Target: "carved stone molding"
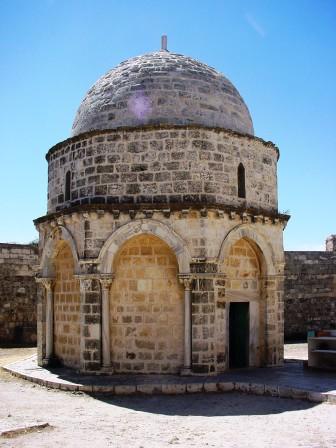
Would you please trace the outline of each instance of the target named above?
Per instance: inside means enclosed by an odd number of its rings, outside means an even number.
[[[191,290],[192,288],[192,282],[194,278],[191,275],[187,274],[179,274],[178,277],[180,282],[184,287],[185,290]]]
[[[80,284],[80,292],[83,292],[81,293],[88,291],[92,289],[92,282],[93,278],[91,277],[79,275],[75,275],[74,277],[79,280]]]
[[[50,277],[35,277],[36,282],[44,287],[47,291],[51,291],[54,285],[54,278]]]
[[[101,274],[98,278],[100,282],[102,289],[104,289],[109,290],[112,284],[114,277],[112,274]]]

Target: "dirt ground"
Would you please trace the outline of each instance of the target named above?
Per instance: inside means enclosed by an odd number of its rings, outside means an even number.
[[[336,406],[325,404],[315,405],[304,401],[247,395],[233,393],[225,394],[200,394],[180,396],[143,396],[121,397],[91,396],[80,393],[73,393],[47,389],[22,380],[16,379],[3,372],[0,377],[0,432],[48,422],[51,427],[12,438],[0,437],[0,446],[13,448],[72,447],[155,448],[176,446],[199,448],[207,447],[254,448],[258,447],[287,448],[297,447],[312,448],[331,448],[336,446]],[[33,352],[18,349],[18,351],[5,354],[0,350],[0,363],[7,359],[30,356]]]
[[[0,366],[1,366],[17,361],[21,359],[27,358],[32,355],[36,354],[36,347],[28,347],[23,348],[0,348]]]

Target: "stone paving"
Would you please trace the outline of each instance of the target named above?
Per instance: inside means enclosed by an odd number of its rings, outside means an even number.
[[[72,391],[79,391],[91,393],[105,393],[118,395],[133,394],[175,394],[205,392],[222,392],[237,391],[259,395],[268,395],[276,397],[298,398],[316,402],[326,401],[336,404],[336,375],[332,372],[316,371],[305,368],[303,362],[293,362],[285,363],[283,367],[262,368],[231,371],[213,377],[201,376],[184,377],[176,375],[113,375],[109,376],[99,375],[81,375],[70,369],[62,368],[45,369],[38,366],[36,360],[36,356],[2,367],[14,375],[51,388]]]

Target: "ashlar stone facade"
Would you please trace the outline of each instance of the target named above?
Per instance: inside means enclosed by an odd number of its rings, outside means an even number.
[[[42,253],[41,274],[45,280],[54,277],[58,266],[53,254],[60,241],[65,241],[72,248],[76,277],[80,281],[81,341],[80,366],[82,370],[99,370],[102,366],[104,350],[103,337],[104,320],[100,310],[104,308],[104,297],[108,304],[108,361],[115,371],[173,372],[184,367],[186,338],[190,341],[193,371],[197,373],[213,373],[225,370],[229,367],[228,350],[228,316],[231,301],[251,302],[250,328],[253,335],[250,339],[250,365],[278,364],[282,361],[283,323],[283,267],[282,236],[283,224],[275,219],[233,212],[227,213],[220,209],[197,210],[190,209],[179,211],[153,210],[149,219],[147,211],[119,212],[117,219],[115,209],[96,208],[84,212],[69,210],[50,220],[41,219],[38,224],[45,255]],[[186,327],[185,319],[191,319],[188,339],[184,333]],[[85,239],[88,220],[90,224],[90,239]],[[189,296],[190,307],[185,311],[185,295]],[[41,360],[48,356],[41,346]],[[87,244],[90,248],[90,257],[85,257]],[[62,360],[67,365],[78,367],[75,363]],[[38,306],[43,307],[43,298]],[[45,322],[40,322],[41,327],[45,327]]]
[[[284,258],[282,234],[289,216],[277,212],[277,162],[280,154],[274,144],[253,136],[253,126],[245,104],[236,90],[223,75],[189,58],[163,51],[127,62],[98,81],[84,99],[74,122],[74,136],[50,149],[48,153],[48,214],[35,220],[40,236],[38,327],[38,356],[40,365],[47,365],[55,360],[83,372],[112,373],[171,373],[212,375],[236,367],[279,365],[283,359],[284,310],[283,297]],[[133,105],[141,98],[149,106],[140,117]]]

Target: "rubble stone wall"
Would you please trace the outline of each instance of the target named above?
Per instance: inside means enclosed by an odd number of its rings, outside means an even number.
[[[30,245],[0,243],[0,344],[32,344],[36,343],[36,316],[37,288],[33,273],[32,266],[38,263],[38,258],[37,247]]]

